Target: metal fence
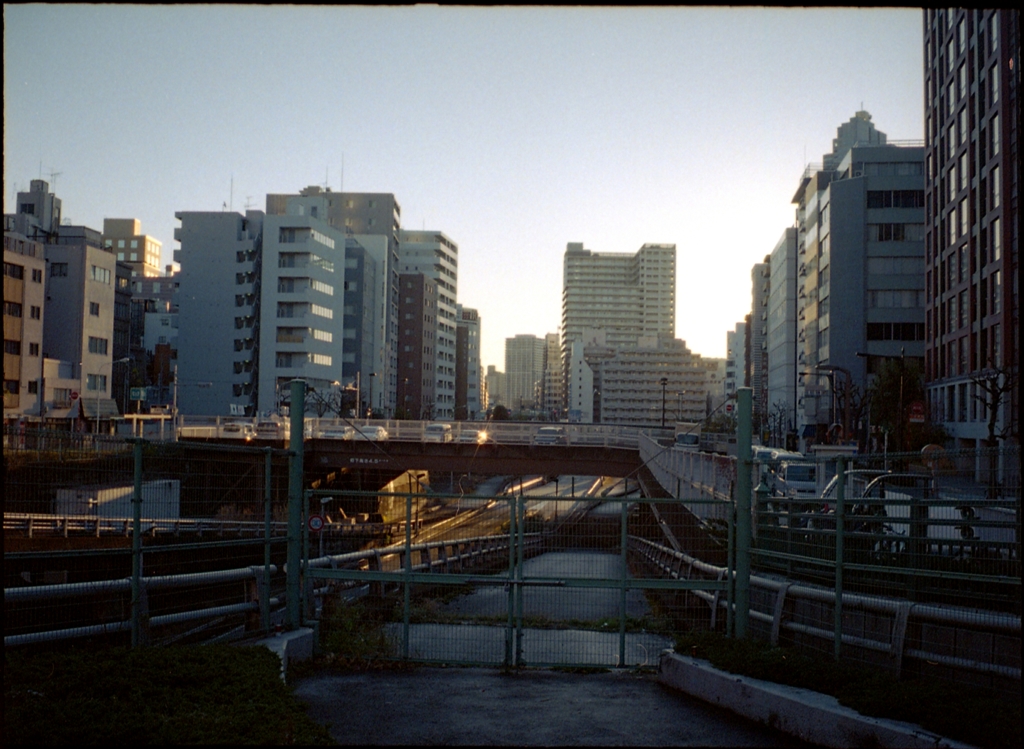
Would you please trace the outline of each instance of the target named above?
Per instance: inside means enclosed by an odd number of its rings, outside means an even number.
[[[393,497],[403,502],[404,537],[378,549],[332,554],[329,547],[322,553],[319,539],[309,539],[308,575],[318,603],[306,605],[309,612],[320,608],[322,627],[340,635],[326,644],[339,655],[466,665],[592,667],[653,667],[661,650],[672,645],[683,591],[690,590],[723,602],[729,599],[729,576],[666,578],[645,562],[640,545],[662,534],[651,504],[636,495],[634,481],[627,492],[624,482],[578,477],[579,494],[568,497],[568,481],[558,484],[536,478],[525,492],[487,496],[411,495]],[[378,646],[371,654],[364,651],[365,637],[352,637],[350,633],[373,628]],[[310,497],[313,510],[329,495],[314,492]],[[715,617],[717,609],[701,604],[705,618]],[[429,525],[417,524],[417,515],[432,517]],[[330,619],[345,616],[353,617],[342,626]],[[726,557],[727,538],[723,538],[722,557]]]
[[[269,630],[275,600],[283,589],[278,572],[286,554],[287,453],[265,449],[177,443],[156,443],[120,438],[86,440],[72,433],[23,431],[5,434],[4,521],[4,645],[89,637],[136,643],[167,642],[247,630]]]

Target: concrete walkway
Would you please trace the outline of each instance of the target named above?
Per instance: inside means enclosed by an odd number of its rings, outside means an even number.
[[[412,670],[317,675],[296,681],[295,693],[314,720],[328,725],[333,738],[344,745],[571,746],[648,746],[759,747],[808,746],[787,735],[744,719],[662,685],[655,674],[620,671],[585,674],[530,669],[508,674],[497,669],[420,667]]]

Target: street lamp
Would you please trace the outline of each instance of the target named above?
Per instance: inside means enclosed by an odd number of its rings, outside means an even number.
[[[113,377],[112,368],[114,364],[122,363],[126,363],[130,361],[130,357],[122,357],[124,358],[101,363],[99,371],[96,375],[96,396],[95,400],[96,408],[96,426],[95,431],[98,435],[100,426],[100,410],[99,406],[101,389],[100,384],[100,379],[103,367],[111,365],[111,377]]]
[[[662,402],[661,423],[661,427],[664,428],[665,426],[665,413],[666,393],[666,389],[668,382],[668,377],[663,377],[659,380],[662,387]]]

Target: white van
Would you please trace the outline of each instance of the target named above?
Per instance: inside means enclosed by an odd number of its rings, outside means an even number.
[[[451,424],[442,423],[432,423],[425,426],[423,440],[425,442],[436,442],[447,443],[453,440]]]

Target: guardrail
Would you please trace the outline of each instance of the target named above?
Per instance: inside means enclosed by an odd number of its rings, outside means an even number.
[[[1021,677],[1020,656],[1021,616],[963,607],[919,604],[899,599],[844,593],[838,599],[845,616],[852,619],[877,618],[872,626],[856,626],[857,633],[838,632],[842,645],[881,654],[898,677],[903,670],[905,659],[1019,681]],[[833,649],[837,633],[833,625],[837,597],[834,589],[752,575],[750,620],[762,624],[772,645],[778,645],[783,632],[829,644],[819,650]],[[692,579],[695,574],[721,581],[727,574],[726,568],[707,564],[684,553],[641,538],[631,537],[629,551],[663,576],[675,579]],[[708,605],[713,630],[728,603],[718,594],[693,589],[690,593]],[[985,649],[977,646],[978,635],[992,639],[988,660],[981,659]]]

